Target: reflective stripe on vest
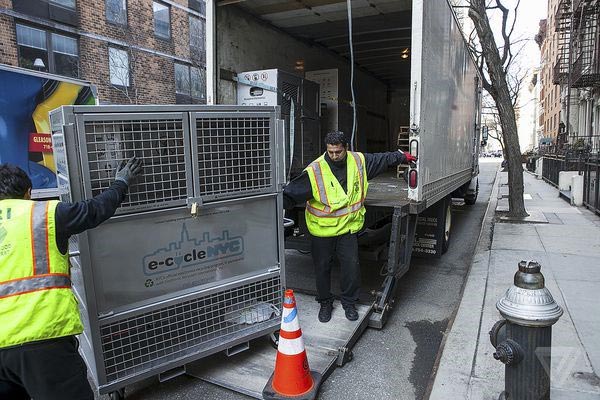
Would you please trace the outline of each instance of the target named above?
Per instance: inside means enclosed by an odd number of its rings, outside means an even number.
[[[31,214],[31,231],[32,245],[33,271],[33,275],[40,275],[50,273],[48,246],[47,223],[47,217],[49,202],[34,202]]]
[[[320,210],[311,206],[310,204],[306,203],[306,210],[312,214],[318,217],[340,217],[359,210],[362,208],[364,199],[361,199],[361,201],[349,206],[333,211],[328,211],[330,212]]]
[[[359,178],[361,194],[361,201],[364,201],[365,196],[364,189],[364,173],[365,173],[363,164],[362,160],[358,155],[357,153],[353,152],[349,152],[354,158],[356,162],[358,170],[359,170]]]
[[[0,298],[23,294],[26,293],[39,290],[44,290],[58,288],[71,288],[71,281],[68,275],[60,274],[49,274],[47,275],[41,275],[13,280],[0,283]]]
[[[316,183],[320,198],[320,202],[325,206],[325,210],[326,212],[330,211],[330,204],[327,195],[323,178],[323,174],[319,163],[320,162],[316,161],[310,164],[310,166]]]

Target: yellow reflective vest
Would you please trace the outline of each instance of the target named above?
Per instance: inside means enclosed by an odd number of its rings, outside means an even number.
[[[308,230],[312,235],[320,237],[332,237],[350,233],[356,233],[363,227],[365,210],[363,203],[367,193],[368,186],[364,155],[362,153],[347,151],[347,189],[346,193],[339,182],[335,177],[323,155],[311,163],[305,170],[308,174],[311,185],[313,198],[307,202],[305,210],[305,217]]]
[[[78,304],[71,289],[68,255],[61,254],[56,244],[55,212],[58,201],[39,202],[26,200],[0,200],[0,348],[81,333],[83,329],[78,310]]]

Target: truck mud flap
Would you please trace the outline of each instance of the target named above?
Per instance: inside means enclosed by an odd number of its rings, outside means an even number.
[[[310,369],[322,374],[324,380],[330,375],[337,366],[341,366],[352,359],[352,348],[368,325],[369,318],[373,307],[365,305],[357,305],[359,316],[358,321],[350,321],[345,318],[344,311],[339,302],[335,303],[331,321],[327,323],[320,323],[317,318],[319,305],[312,296],[296,292],[295,295],[298,307],[299,317],[309,363]],[[215,355],[187,365],[186,374],[203,380],[258,399],[262,399],[262,392],[265,386],[274,370],[276,351],[267,338],[254,340],[250,344],[250,349],[236,355],[228,357],[222,353]]]
[[[443,252],[444,237],[445,225],[446,209],[449,199],[445,198],[440,200],[435,204],[427,209],[418,216],[417,225],[413,247],[413,256],[421,258],[438,258],[442,256]]]

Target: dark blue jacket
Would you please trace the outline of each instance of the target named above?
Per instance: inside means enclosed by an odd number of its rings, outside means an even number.
[[[74,203],[60,202],[57,206],[55,213],[56,233],[56,238],[57,246],[64,255],[68,249],[68,241],[70,236],[81,233],[88,229],[94,228],[113,216],[127,194],[128,187],[123,181],[115,181],[109,188],[91,199]]]

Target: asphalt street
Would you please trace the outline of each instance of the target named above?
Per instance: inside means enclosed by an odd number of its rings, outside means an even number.
[[[343,367],[336,369],[321,387],[319,398],[324,400],[393,399],[421,399],[426,394],[443,334],[460,300],[461,290],[470,266],[500,159],[481,159],[479,180],[480,190],[476,205],[468,206],[458,200],[453,205],[453,223],[450,249],[441,259],[423,259],[413,258],[410,269],[400,282],[393,311],[383,330],[367,329],[354,347],[354,359]],[[248,399],[248,397],[189,376],[185,375],[160,383],[157,378],[150,378],[127,387],[125,393],[127,399],[209,399]],[[374,276],[378,275],[379,266],[363,263],[362,268],[365,294],[360,298],[367,298]],[[286,263],[305,263],[307,271],[312,269],[309,256],[287,251]],[[210,357],[201,361],[211,363]],[[97,398],[104,399],[110,398],[105,395]]]

